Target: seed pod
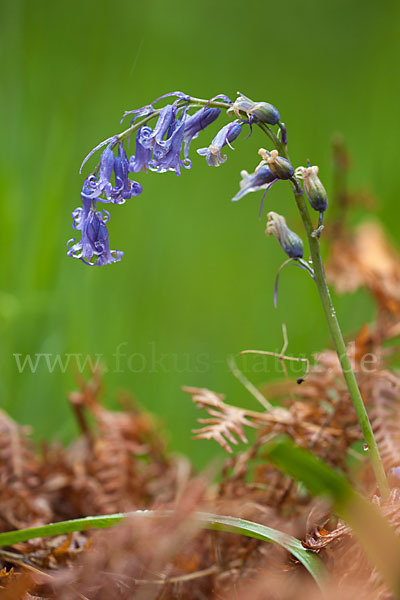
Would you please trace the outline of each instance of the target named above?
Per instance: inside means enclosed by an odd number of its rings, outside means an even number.
[[[291,258],[303,258],[304,250],[303,240],[294,232],[289,229],[283,216],[271,211],[268,214],[268,220],[266,230],[266,235],[274,235],[278,240],[285,253]]]
[[[310,204],[313,209],[321,213],[327,209],[328,205],[328,199],[326,191],[318,176],[319,166],[311,166],[309,167],[298,167],[295,173],[296,177],[303,179],[305,193]]]
[[[253,116],[260,122],[274,125],[278,123],[280,119],[280,115],[277,109],[271,104],[264,102],[255,102],[238,92],[238,97],[234,103],[232,108],[237,116],[240,117],[240,110],[246,113],[248,117]]]

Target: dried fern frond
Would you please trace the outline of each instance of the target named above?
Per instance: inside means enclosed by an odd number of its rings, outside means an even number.
[[[327,277],[335,286],[338,292],[353,291],[362,286],[366,287],[374,297],[380,310],[389,314],[398,320],[400,313],[400,255],[389,242],[381,226],[377,223],[365,223],[340,238],[336,238],[333,243],[329,260],[327,264]]]
[[[366,383],[364,387],[368,395],[371,407],[370,416],[371,423],[384,465],[387,471],[391,468],[400,466],[400,377],[392,372],[386,370],[372,375]]]
[[[28,436],[31,432],[30,428],[17,425],[6,413],[0,411],[0,531],[39,525],[45,523],[52,517],[52,512],[46,499],[40,494],[41,480],[39,461],[34,452],[34,446]]]
[[[192,473],[191,466],[180,457],[169,456],[157,423],[150,415],[130,403],[124,398],[123,411],[110,411],[102,404],[100,396],[101,384],[96,374],[92,380],[79,382],[81,387],[69,397],[83,434],[66,449],[54,444],[45,446],[43,460],[41,464],[42,492],[53,508],[53,520],[61,520],[84,515],[106,514],[131,510],[172,501]]]
[[[4,412],[0,410],[0,479],[3,485],[7,484],[13,481],[19,481],[23,484],[37,484],[38,462],[33,449],[33,445],[28,436],[31,434],[31,428],[18,425],[15,421]]]
[[[95,373],[90,381],[79,381],[80,389],[70,394],[70,401],[83,433],[83,437],[70,447],[67,454],[68,462],[74,473],[71,492],[74,497],[77,493],[83,503],[80,507],[82,514],[99,514],[126,511],[138,506],[148,505],[152,498],[156,496],[159,501],[170,501],[176,493],[178,470],[177,461],[169,459],[166,454],[165,447],[154,420],[146,413],[138,409],[125,397],[123,403],[124,411],[110,411],[100,402],[101,383],[99,374]],[[136,457],[148,457],[145,462]]]
[[[352,531],[347,525],[340,523],[334,530],[328,531],[319,527],[306,536],[303,546],[311,550],[320,552],[331,574],[332,579],[338,587],[338,597],[343,597],[342,592],[355,582],[359,582],[362,599],[368,590],[374,599],[385,600],[393,600],[393,596],[389,591],[376,570],[369,561],[361,544],[353,535]],[[372,497],[372,502],[376,505],[398,534],[400,530],[400,490],[393,488],[384,503],[378,496]],[[366,521],[365,528],[370,525]]]
[[[308,392],[312,402],[306,402],[299,400],[293,402],[291,396],[289,408],[277,406],[264,413],[239,408],[225,403],[224,396],[204,388],[183,387],[184,391],[191,394],[194,402],[200,408],[205,408],[211,418],[197,420],[206,426],[192,431],[196,434],[195,439],[213,439],[228,452],[232,454],[232,449],[229,444],[237,445],[238,441],[235,436],[243,442],[247,442],[243,427],[248,426],[255,428],[261,428],[263,437],[267,434],[280,434],[284,433],[292,437],[297,444],[308,447],[321,446],[324,450],[319,454],[326,459],[333,447],[340,446],[334,456],[341,456],[340,465],[344,462],[347,447],[347,443],[343,444],[343,436],[342,425],[346,422],[350,427],[348,433],[351,439],[350,443],[359,437],[358,430],[354,435],[354,428],[357,423],[356,417],[349,398],[346,397],[345,407],[341,406],[341,401],[335,402],[333,407],[325,406],[319,401],[326,394],[321,381],[316,390],[312,380],[318,381],[321,375],[324,383],[327,377],[336,381],[336,373],[327,372],[323,366],[321,374],[316,375],[312,371],[309,378],[310,386],[306,386],[301,390],[305,396]],[[335,421],[337,412],[341,417],[339,422]],[[327,404],[331,400],[328,395]],[[346,443],[349,438],[345,437]]]
[[[305,539],[302,543],[303,547],[314,551],[323,549],[334,542],[337,542],[341,540],[345,537],[349,537],[351,534],[351,530],[346,524],[341,524],[330,532],[322,527],[317,526],[312,533],[307,534]]]
[[[205,408],[211,418],[203,419],[198,419],[198,422],[207,426],[192,431],[196,434],[194,439],[213,439],[224,449],[229,453],[233,453],[229,444],[237,445],[238,442],[235,436],[244,443],[248,443],[243,428],[245,426],[255,428],[258,426],[247,418],[248,411],[225,403],[223,395],[214,392],[205,388],[184,387],[182,390],[192,395],[192,399],[199,408]]]

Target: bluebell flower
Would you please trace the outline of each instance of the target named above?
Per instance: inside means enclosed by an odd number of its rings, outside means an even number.
[[[80,210],[78,208],[73,212],[74,222],[78,229],[82,230],[81,240],[70,247],[70,243],[75,242],[75,238],[68,242],[68,256],[80,259],[86,264],[100,266],[121,260],[124,252],[118,251],[109,251],[108,232],[106,225],[109,219],[109,213],[106,211],[98,211],[94,208],[90,208],[86,213],[85,207]],[[92,262],[93,257],[97,258],[96,262]]]
[[[241,173],[242,179],[240,183],[240,191],[231,199],[236,202],[249,193],[261,190],[266,189],[277,180],[267,165],[263,165],[253,174],[249,174],[246,170],[242,170]]]
[[[226,145],[228,145],[236,139],[240,133],[243,124],[239,121],[234,121],[233,123],[229,123],[220,130],[212,141],[208,148],[202,148],[197,150],[198,154],[206,157],[207,163],[210,166],[218,167],[227,160],[227,156],[221,154],[222,148]]]
[[[90,209],[91,208],[92,200],[90,196],[91,190],[88,186],[86,180],[83,185],[81,193],[82,207],[79,207],[72,212],[73,220],[73,225],[73,229],[82,231]]]
[[[112,202],[116,204],[121,204],[125,202],[125,200],[138,195],[142,192],[142,186],[138,183],[130,180],[128,176],[129,172],[129,162],[124,148],[122,142],[119,145],[118,155],[114,159],[114,163],[115,185],[112,189],[110,194]]]
[[[87,196],[93,199],[98,199],[103,202],[111,202],[111,197],[112,185],[110,181],[114,165],[114,153],[112,149],[112,144],[109,144],[102,154],[101,157],[98,177],[94,174],[89,176],[86,180],[86,185],[92,191]],[[103,194],[105,198],[99,197]]]
[[[168,151],[171,140],[171,136],[176,126],[176,113],[174,107],[171,105],[166,105],[160,112],[157,122],[152,134],[148,139],[143,141],[143,144],[148,148],[152,148],[153,152],[153,156],[157,159],[159,158]],[[167,135],[167,139],[163,138]]]
[[[188,159],[190,145],[192,140],[198,137],[200,131],[204,129],[217,119],[221,112],[221,110],[217,108],[202,108],[192,115],[186,118],[184,130],[184,157]]]
[[[92,242],[96,248],[96,253],[98,256],[95,266],[103,266],[114,262],[118,262],[122,259],[124,252],[116,250],[111,251],[109,247],[109,237],[107,228],[104,221],[101,218],[93,219],[93,225],[91,230],[88,234],[93,242]]]
[[[145,137],[142,136],[141,143],[146,150],[152,149],[152,158],[148,165],[153,171],[162,172],[173,170],[180,176],[180,167],[190,168],[191,164],[190,161],[181,161],[180,154],[183,142],[184,130],[184,124],[186,116],[186,108],[180,120],[177,120],[177,113],[176,108],[172,105],[167,105],[161,111],[156,125],[152,133]],[[135,166],[134,161],[132,166]]]
[[[86,213],[87,212],[88,212],[91,206],[92,202],[92,190],[89,184],[90,175],[84,182],[82,187],[81,194],[80,194],[83,207]]]
[[[137,173],[148,168],[150,162],[152,157],[151,142],[153,131],[151,127],[147,126],[142,126],[138,131],[136,137],[136,142],[135,155],[130,157],[129,162],[129,171],[132,172]]]
[[[180,156],[184,137],[184,131],[185,121],[181,120],[179,124],[168,140],[168,149],[166,153],[157,152],[157,154],[153,151],[153,159],[150,164],[152,170],[162,173],[168,171],[175,171],[178,176],[182,165],[185,168],[191,168],[191,163],[188,159],[182,160]]]

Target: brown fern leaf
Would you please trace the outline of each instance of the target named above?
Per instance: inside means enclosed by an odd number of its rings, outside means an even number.
[[[351,535],[351,529],[347,525],[341,524],[333,530],[329,531],[319,526],[311,533],[307,534],[305,539],[302,543],[303,547],[310,550],[320,550],[335,542],[342,540],[342,538],[347,537]]]
[[[283,399],[284,403],[290,403],[290,410],[297,425],[290,434],[297,444],[305,446],[329,463],[346,469],[347,455],[348,449],[353,442],[361,438],[361,433],[356,416],[340,367],[336,352],[327,350],[315,356],[317,362],[311,369],[304,383],[294,390],[300,398],[294,401]]]
[[[8,585],[9,581],[15,579],[16,575],[14,568],[8,569],[4,567],[0,569],[0,591],[5,589],[6,585]],[[0,592],[1,595],[1,591]]]
[[[374,567],[372,567],[359,541],[353,536],[350,528],[343,524],[329,532],[318,529],[309,536],[307,536],[303,546],[312,550],[320,551],[321,557],[327,565],[329,571],[338,588],[338,597],[342,597],[341,591],[356,582],[360,582],[360,589],[372,592],[372,597],[381,600],[393,600],[393,596],[389,591]],[[392,489],[387,500],[383,503],[379,497],[374,497],[372,500],[381,511],[396,532],[400,534],[400,489]],[[369,527],[367,522],[364,527]]]
[[[297,485],[281,471],[266,461],[263,452],[264,445],[274,434],[260,435],[256,441],[242,452],[231,455],[227,460],[221,474],[221,479],[217,488],[219,511],[225,514],[229,514],[257,522],[261,522],[280,529],[293,526],[293,516],[309,512],[309,506],[304,494],[300,503],[296,504],[299,499]],[[284,515],[284,520],[282,523],[282,515]]]
[[[335,286],[338,292],[353,291],[362,286],[367,288],[374,297],[376,301],[380,312],[379,319],[382,324],[382,316],[390,317],[387,327],[388,332],[390,328],[389,323],[398,322],[400,317],[400,257],[398,252],[388,241],[382,227],[377,223],[364,223],[357,228],[334,240],[330,258],[327,264],[327,274],[329,279]]]
[[[223,395],[214,392],[205,388],[185,387],[182,390],[192,395],[192,399],[199,408],[205,408],[211,418],[203,419],[198,419],[198,422],[207,426],[192,431],[196,434],[194,439],[213,439],[224,449],[229,453],[233,453],[229,444],[237,445],[238,442],[235,436],[244,443],[248,442],[243,429],[244,426],[256,428],[258,426],[247,418],[248,411],[225,403]]]
[[[59,469],[62,473],[70,473],[69,482],[63,492],[63,497],[68,499],[67,505],[72,506],[74,511],[80,514],[94,514],[118,512],[132,510],[137,507],[149,506],[156,498],[158,502],[167,502],[174,498],[182,479],[182,460],[167,457],[165,445],[154,421],[151,416],[137,408],[125,398],[123,404],[125,411],[111,411],[105,408],[100,400],[101,382],[98,373],[89,381],[80,381],[80,389],[71,394],[70,400],[83,433],[82,437],[69,448],[65,456],[54,456],[55,460],[62,460]],[[145,461],[137,459],[142,456],[147,457]],[[53,472],[58,468],[53,464]]]
[[[386,470],[391,468],[400,466],[400,377],[392,372],[386,370],[372,375],[364,387],[365,391],[367,392],[371,407],[370,416],[371,423]]]
[[[64,501],[60,503],[63,511],[69,510],[82,515],[119,512],[135,505],[127,500],[129,483],[131,475],[131,455],[116,423],[117,418],[100,405],[99,400],[101,389],[100,375],[96,373],[88,382],[80,380],[80,390],[70,394],[70,401],[84,436],[72,444],[66,452],[57,452],[55,448],[48,449],[46,455],[47,471],[57,474],[55,483],[60,485],[59,491]],[[94,418],[94,426],[89,424],[88,413]]]
[[[17,480],[30,484],[37,483],[38,462],[34,453],[33,446],[28,437],[31,433],[31,428],[19,426],[4,412],[0,410],[0,475],[2,482],[7,483]]]
[[[198,420],[207,427],[194,430],[197,439],[215,439],[227,452],[232,453],[229,443],[237,445],[235,435],[242,441],[246,440],[243,429],[246,426],[261,428],[261,435],[284,433],[292,437],[297,444],[314,449],[324,458],[328,458],[332,463],[341,465],[345,464],[347,448],[354,440],[360,437],[355,413],[345,386],[336,354],[328,351],[319,356],[319,364],[311,370],[306,382],[299,391],[305,400],[299,399],[293,402],[293,395],[282,400],[289,408],[277,406],[263,413],[243,409],[226,404],[223,396],[207,389],[186,387],[182,389],[191,394],[197,406],[206,409],[211,418]],[[325,403],[320,402],[326,398]]]
[[[35,587],[35,580],[39,582],[39,577],[35,574],[27,572],[23,572],[17,575],[13,573],[8,577],[7,582],[1,592],[1,600],[28,600],[33,597],[29,593]]]
[[[30,428],[17,425],[6,413],[0,410],[0,531],[18,528],[29,527],[46,523],[52,517],[52,512],[45,498],[39,494],[41,482],[39,462],[35,455],[32,443],[27,437],[31,432]]]

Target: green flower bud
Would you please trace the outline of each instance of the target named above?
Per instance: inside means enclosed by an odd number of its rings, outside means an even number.
[[[319,166],[310,166],[308,167],[298,167],[295,172],[296,177],[303,179],[305,193],[310,204],[313,209],[321,213],[327,209],[328,205],[328,199],[326,191],[318,176]]]
[[[295,233],[288,228],[284,217],[274,212],[269,212],[266,230],[266,235],[274,235],[278,240],[285,253],[291,258],[303,258],[304,250],[303,240]]]
[[[291,164],[287,159],[280,156],[277,150],[273,150],[270,152],[262,148],[257,152],[262,158],[263,160],[259,166],[263,164],[267,164],[270,170],[276,179],[290,179],[294,174],[294,170]]]
[[[255,102],[238,92],[239,95],[232,107],[236,115],[240,118],[240,111],[245,112],[249,118],[253,116],[260,122],[274,125],[278,123],[280,119],[280,115],[277,109],[271,104],[264,102]]]

